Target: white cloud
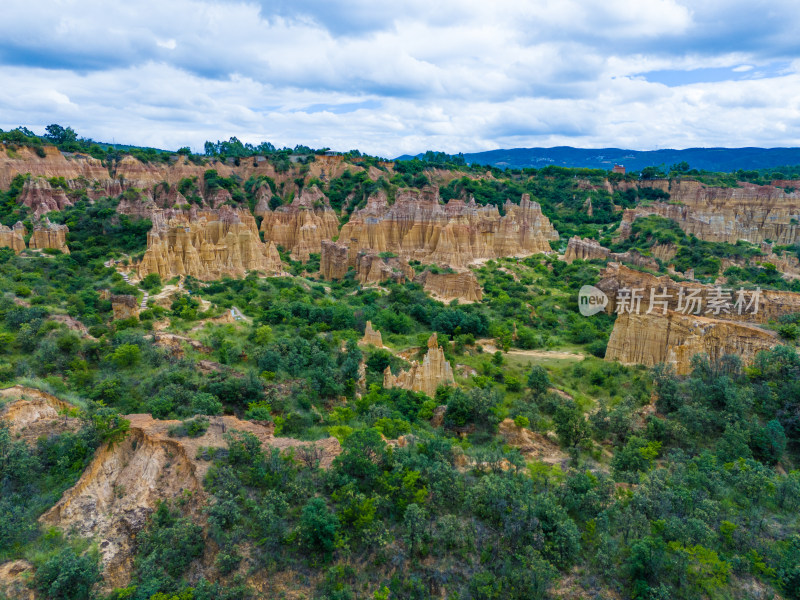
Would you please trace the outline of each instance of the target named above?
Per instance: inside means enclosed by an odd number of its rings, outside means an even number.
[[[305,1],[142,0],[116,4],[97,0],[43,0],[33,9],[29,0],[5,0],[0,25],[0,128],[23,124],[36,129],[58,121],[94,138],[175,148],[234,135],[246,141],[356,148],[386,156],[432,149],[471,151],[501,147],[550,145],[656,147],[702,145],[800,145],[797,130],[800,83],[796,30],[800,17],[789,0],[774,0],[768,12],[743,0],[709,0],[700,4],[674,0],[648,0],[422,1],[382,4],[364,0],[317,3]],[[705,68],[724,68],[748,74],[748,80],[672,86],[649,82],[641,74],[653,71],[690,71]]]

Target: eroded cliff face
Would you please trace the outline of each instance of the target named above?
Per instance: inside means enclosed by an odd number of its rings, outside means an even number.
[[[624,253],[615,253],[604,247],[594,240],[580,238],[574,235],[569,241],[564,257],[565,262],[570,263],[577,259],[586,260],[603,260],[608,259],[616,261],[628,263],[643,267],[654,269],[660,268],[654,257],[646,256],[635,250],[630,250]],[[668,256],[666,249],[662,247],[658,249],[661,256]]]
[[[683,375],[691,372],[691,358],[697,354],[706,354],[713,361],[729,354],[739,356],[745,364],[750,363],[759,351],[771,348],[779,343],[775,334],[752,325],[699,316],[689,315],[668,311],[667,315],[657,314],[624,314],[618,315],[607,346],[606,360],[617,360],[625,364],[640,364],[651,366],[661,363],[672,365],[677,373]]]
[[[349,268],[348,249],[346,245],[337,243],[329,240],[321,240],[320,274],[323,279],[330,280],[339,280],[345,277]]]
[[[12,153],[0,150],[0,188],[8,189],[13,178],[18,174],[47,177],[63,177],[68,180],[83,178],[89,181],[110,179],[108,169],[104,167],[101,161],[88,156],[78,155],[65,156],[55,146],[46,146],[43,148],[45,156],[41,157],[29,147],[20,147]]]
[[[316,186],[304,189],[290,205],[278,207],[275,211],[264,210],[261,228],[266,240],[291,251],[291,256],[294,260],[307,261],[312,253],[321,253],[323,240],[330,240],[338,234],[339,221],[328,200]]]
[[[64,189],[60,187],[52,187],[48,180],[43,177],[33,177],[26,180],[22,190],[18,198],[18,203],[29,207],[35,216],[43,215],[51,211],[56,211],[61,210],[73,204],[71,200]]]
[[[427,187],[422,190],[399,190],[394,205],[389,206],[386,195],[382,191],[369,198],[365,208],[353,213],[348,223],[343,226],[338,241],[349,247],[351,261],[362,251],[376,253],[391,252],[405,259],[462,268],[478,260],[509,256],[521,256],[551,251],[549,241],[559,238],[549,221],[541,212],[540,206],[525,194],[518,206],[508,201],[504,208],[506,214],[502,218],[496,206],[479,206],[473,201],[467,204],[461,200],[453,200],[441,205],[437,187]]]
[[[425,271],[413,280],[423,285],[423,289],[437,299],[447,303],[455,299],[467,303],[478,302],[482,300],[483,291],[474,273],[470,271],[451,273],[434,273],[430,271]]]
[[[402,371],[395,376],[388,366],[384,372],[384,387],[388,389],[396,387],[424,393],[431,397],[435,396],[436,389],[441,385],[450,385],[455,383],[452,367],[445,358],[443,349],[439,346],[436,332],[429,339],[427,344],[428,350],[422,362],[412,361],[411,367],[407,370]]]
[[[160,161],[142,162],[130,156],[106,163],[83,154],[63,153],[53,146],[44,146],[44,158],[25,146],[12,151],[0,149],[0,189],[7,190],[16,175],[31,176],[19,199],[31,208],[37,216],[52,210],[58,210],[71,203],[70,196],[72,192],[85,193],[92,201],[104,196],[117,197],[129,190],[140,190],[140,195],[124,199],[120,212],[148,217],[154,207],[170,209],[184,205],[188,200],[177,188],[181,180],[195,180],[195,187],[190,195],[196,195],[203,207],[217,208],[230,198],[229,192],[219,189],[205,189],[204,174],[208,169],[214,169],[220,177],[227,178],[235,175],[245,182],[251,177],[269,177],[279,185],[286,196],[295,185],[294,181],[298,176],[325,181],[348,172],[354,173],[365,172],[374,180],[392,173],[392,163],[386,163],[383,170],[348,163],[342,156],[317,156],[299,172],[297,168],[277,172],[273,163],[260,156],[240,160],[214,161],[197,165],[184,156],[173,156],[167,163]],[[255,193],[260,215],[268,206],[272,191],[266,183]],[[63,177],[67,184],[68,190],[50,186],[48,178]]]
[[[25,240],[24,241],[25,230],[24,226],[21,222],[17,222],[12,228],[0,225],[0,247],[6,247],[11,248],[16,254],[26,249]]]
[[[121,320],[138,317],[139,313],[137,302],[135,297],[131,295],[112,295],[110,299],[111,301],[114,320]]]
[[[800,236],[800,192],[794,191],[787,193],[783,187],[756,185],[742,182],[738,188],[724,188],[710,187],[694,180],[670,181],[663,180],[649,185],[667,191],[670,195],[670,203],[656,202],[650,205],[625,210],[619,232],[622,237],[629,236],[632,223],[636,218],[651,215],[658,215],[674,220],[688,234],[693,234],[702,240],[734,243],[740,239],[756,243],[766,240],[771,240],[779,244],[793,244]]]
[[[356,257],[356,276],[359,282],[363,285],[376,285],[383,281],[390,280],[400,283],[406,280],[414,279],[414,271],[407,261],[397,257],[393,257],[383,258],[378,254],[370,252],[360,252]]]
[[[272,436],[272,429],[249,421],[240,421],[234,417],[209,417],[210,425],[205,434],[196,438],[174,438],[169,436],[169,429],[180,422],[154,420],[148,415],[126,415],[130,423],[130,434],[121,442],[101,447],[75,486],[69,489],[58,502],[39,519],[43,524],[74,532],[83,537],[95,539],[99,542],[106,587],[123,587],[129,582],[133,566],[133,546],[136,534],[145,527],[147,520],[159,501],[176,499],[189,492],[194,497],[189,507],[198,519],[202,519],[206,497],[202,481],[211,463],[200,458],[203,448],[226,448],[225,432],[235,430],[253,433],[264,446],[285,450],[311,445],[307,442]],[[321,466],[326,469],[341,450],[335,437],[314,442],[321,451]]]
[[[7,425],[14,439],[20,439],[34,445],[39,437],[80,430],[82,425],[79,418],[66,416],[68,412],[74,407],[52,395],[37,389],[18,385],[0,391],[0,397],[8,402],[0,408],[0,421]]]
[[[728,310],[705,312],[710,308],[709,300],[720,296],[716,286],[690,281],[676,282],[668,276],[657,276],[632,269],[616,263],[609,263],[601,273],[597,286],[609,296],[608,312],[616,312],[618,293],[620,289],[637,290],[637,294],[641,294],[641,312],[645,312],[649,306],[651,293],[655,294],[654,299],[667,301],[667,309],[678,311],[681,297],[681,289],[684,289],[682,306],[691,309],[683,312],[695,312],[690,304],[689,296],[695,294],[700,300],[700,315],[728,321],[763,323],[786,314],[800,312],[800,294],[786,291],[762,290],[756,296],[757,305],[750,305],[754,298],[753,290],[744,290],[742,299],[743,303],[741,311],[735,305],[740,288],[734,289],[730,286],[720,286],[725,297],[729,302]],[[653,312],[663,312],[663,305],[657,304]]]
[[[247,211],[237,210],[224,206],[218,210],[196,210],[173,212],[160,212],[155,215],[152,229],[148,234],[148,248],[137,271],[141,278],[151,273],[158,273],[164,281],[177,276],[189,275],[202,280],[218,279],[223,276],[241,277],[250,271],[260,271],[266,274],[279,274],[282,270],[280,257],[274,243],[264,243],[260,240],[254,217]]]
[[[28,245],[30,249],[44,249],[49,248],[59,250],[65,254],[70,254],[66,241],[66,236],[70,229],[65,225],[60,225],[52,223],[45,217],[35,224],[30,240]]]

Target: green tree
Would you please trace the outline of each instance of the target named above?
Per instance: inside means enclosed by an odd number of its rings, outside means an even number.
[[[403,520],[404,539],[412,555],[418,550],[424,539],[428,522],[426,512],[417,503],[411,503],[406,508]]]
[[[528,378],[528,386],[536,399],[540,398],[548,391],[551,386],[551,383],[547,371],[542,367],[538,365],[532,366],[532,368]]]
[[[48,598],[68,600],[87,600],[94,597],[93,588],[100,579],[100,571],[98,559],[96,555],[89,553],[81,555],[70,548],[66,548],[37,567],[33,580],[33,588]]]
[[[333,550],[339,523],[336,515],[327,508],[325,501],[321,498],[313,498],[303,507],[298,532],[298,536],[304,548],[311,551],[322,552],[328,554]]]
[[[137,346],[133,344],[122,344],[114,351],[111,357],[112,361],[120,368],[127,368],[132,367],[138,364],[141,358],[141,349]]]
[[[556,411],[553,418],[556,432],[562,445],[566,447],[575,447],[584,439],[588,438],[590,433],[590,427],[583,413],[574,401],[569,401],[559,406]]]

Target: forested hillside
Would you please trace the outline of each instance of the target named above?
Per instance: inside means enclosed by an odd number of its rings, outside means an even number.
[[[0,137],[0,444],[0,598],[183,600],[220,598],[419,599],[691,599],[800,598],[800,368],[799,199],[790,173],[752,172],[740,177],[685,168],[621,175],[597,169],[470,167],[442,154],[397,163],[359,155],[209,141],[204,155],[110,148],[54,127],[45,139],[17,129]],[[624,285],[623,275],[649,288],[683,284],[708,296],[715,287],[764,292],[760,316],[700,313],[685,340],[664,334],[652,314],[633,333],[667,358],[652,365],[631,364],[610,340],[622,317],[611,310],[586,317],[578,310],[581,287]],[[723,327],[756,328],[764,347],[751,354],[723,351],[748,345],[713,337]],[[715,208],[731,202],[745,207],[734,217]],[[715,210],[724,222],[709,229],[704,215]],[[710,349],[682,359],[695,346]]]

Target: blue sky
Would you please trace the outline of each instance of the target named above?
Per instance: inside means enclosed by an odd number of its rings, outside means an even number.
[[[529,146],[627,147],[637,149],[704,146],[799,146],[800,138],[800,14],[794,1],[720,0],[538,0],[534,1],[412,0],[407,2],[278,0],[3,0],[0,17],[0,129],[23,124],[37,131],[54,122],[73,126],[80,134],[97,139],[172,148],[235,136],[245,141],[361,150],[387,157],[433,149],[455,152]]]

